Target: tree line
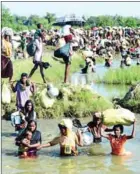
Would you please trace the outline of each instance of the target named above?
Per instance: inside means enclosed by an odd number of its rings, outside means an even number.
[[[44,28],[49,29],[53,26],[53,24],[56,20],[56,15],[52,13],[47,12],[45,16],[41,17],[37,15],[30,15],[29,17],[16,15],[12,15],[9,9],[4,6],[2,6],[2,17],[1,15],[2,23],[1,21],[2,28],[4,27],[8,27],[13,29],[14,31],[18,31],[35,29],[37,23],[42,23],[44,27]],[[136,27],[140,27],[140,18],[138,17],[124,17],[117,15],[113,16],[107,15],[103,15],[99,16],[91,16],[87,18],[84,15],[83,18],[85,21],[85,26],[84,24],[85,29],[88,29],[95,26],[102,26],[100,27],[109,26],[116,26],[131,27],[135,28]]]

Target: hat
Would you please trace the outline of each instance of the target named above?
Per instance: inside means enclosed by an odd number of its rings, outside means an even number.
[[[72,120],[70,119],[62,119],[60,123],[58,124],[64,126],[69,129],[72,130],[72,125],[73,127],[72,122]]]

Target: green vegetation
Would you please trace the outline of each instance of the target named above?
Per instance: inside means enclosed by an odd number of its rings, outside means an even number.
[[[122,99],[118,101],[118,105],[119,104],[123,107],[127,108],[133,111],[134,112],[140,113],[140,83],[137,84],[132,86],[131,88]]]
[[[123,84],[130,85],[135,83],[139,81],[140,79],[140,75],[139,77],[140,71],[140,67],[138,66],[131,66],[133,67],[129,67],[122,69],[118,68],[120,69],[111,69],[106,72],[104,76],[100,78],[99,76],[98,79],[98,80],[96,81],[101,82],[108,84]]]
[[[30,15],[28,18],[25,16],[12,15],[9,10],[6,7],[2,6],[2,28],[5,27],[9,27],[13,29],[14,31],[18,31],[27,30],[36,29],[36,24],[38,23],[42,23],[45,29],[50,29],[55,21],[56,21],[56,17],[55,14],[47,12],[43,17],[41,17],[37,15]],[[94,26],[103,26],[101,27],[108,26],[121,26],[126,27],[124,26],[131,27],[139,27],[140,25],[140,18],[136,17],[123,17],[118,15],[112,16],[107,15],[105,16],[101,15],[103,16],[91,16],[88,18],[87,18],[83,16],[83,18],[86,22],[85,23],[84,29],[88,29]],[[57,28],[59,27],[54,27]]]
[[[34,100],[35,105],[35,109],[38,115],[38,118],[52,118],[69,117],[74,117],[78,118],[79,117],[83,117],[90,116],[93,112],[98,111],[102,111],[106,109],[111,108],[113,107],[112,103],[97,94],[92,92],[88,87],[85,87],[83,88],[79,86],[62,85],[58,88],[60,89],[60,94],[58,98],[56,99],[54,105],[50,108],[46,108],[48,109],[43,108],[41,104],[40,105],[39,95],[40,91],[43,89],[42,87],[38,89],[38,92],[33,96],[32,97],[33,102]],[[11,104],[3,105],[2,103],[2,114],[6,116],[4,117],[7,118],[14,109],[15,107],[15,96]]]
[[[94,26],[103,26],[101,27],[108,26],[120,26],[127,27],[125,26],[130,27],[139,27],[140,25],[140,18],[133,17],[129,16],[131,17],[123,17],[118,15],[112,16],[107,15],[105,16],[101,15],[103,16],[90,16],[86,21],[85,27],[88,28],[90,28]]]
[[[45,29],[50,29],[55,20],[55,14],[49,13],[47,12],[45,16],[43,17],[41,17],[37,15],[30,15],[28,18],[25,16],[12,15],[9,10],[9,9],[4,6],[2,6],[2,18],[1,16],[2,22],[2,28],[4,27],[8,27],[13,29],[14,31],[18,31],[27,30],[36,29],[36,24],[38,23],[42,23]]]
[[[50,81],[56,84],[59,82],[59,83],[63,82],[64,76],[64,72],[65,64],[63,63],[63,59],[55,59],[51,56],[53,56],[53,53],[49,52],[51,51],[47,52],[45,50],[45,53],[43,57],[43,61],[45,62],[49,62],[52,66],[46,70],[44,69],[45,76],[47,79],[47,81]],[[22,72],[25,72],[29,74],[34,65],[32,61],[32,58],[28,58],[30,59],[22,60],[24,59],[17,60],[13,62],[14,69],[14,73],[13,80],[17,80],[19,79]],[[84,61],[82,57],[82,55],[75,53],[72,58],[72,62],[70,72],[72,73],[78,71],[80,68],[80,66],[84,66]],[[42,79],[40,73],[40,69],[37,69],[31,78],[31,80],[38,83],[42,83]]]

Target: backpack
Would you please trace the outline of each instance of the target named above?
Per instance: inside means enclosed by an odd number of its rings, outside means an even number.
[[[34,56],[37,48],[35,41],[36,40],[33,40],[27,44],[27,52],[29,55],[30,56]]]
[[[65,58],[70,56],[69,52],[70,48],[70,43],[65,44],[63,47],[62,47],[54,51],[54,56],[58,58]]]

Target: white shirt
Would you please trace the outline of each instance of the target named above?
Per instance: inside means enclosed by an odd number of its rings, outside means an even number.
[[[42,59],[43,46],[42,41],[41,39],[35,39],[35,42],[37,47],[34,58],[34,61],[41,61]]]

